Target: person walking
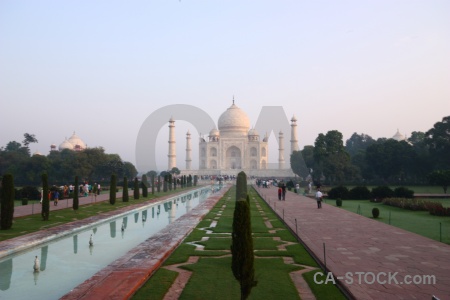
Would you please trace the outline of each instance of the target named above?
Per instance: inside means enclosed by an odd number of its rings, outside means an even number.
[[[323,195],[320,190],[321,189],[318,189],[315,196],[317,202],[318,208],[318,209],[322,208],[322,201]]]
[[[59,198],[59,194],[58,190],[55,190],[53,194],[54,205],[57,206],[58,204]]]

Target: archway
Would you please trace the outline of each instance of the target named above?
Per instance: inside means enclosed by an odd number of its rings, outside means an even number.
[[[228,148],[226,152],[226,158],[225,156],[226,162],[226,168],[229,169],[241,169],[241,151],[238,147],[234,146],[232,146]]]

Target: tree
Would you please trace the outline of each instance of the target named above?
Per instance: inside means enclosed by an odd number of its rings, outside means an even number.
[[[245,172],[243,171],[242,171],[238,173],[236,180],[236,201],[238,201],[240,199],[246,199],[247,197],[247,177]]]
[[[140,196],[139,183],[138,179],[139,178],[135,177],[134,182],[134,199],[137,200],[138,200]]]
[[[38,141],[35,137],[35,135],[33,134],[25,133],[24,135],[24,139],[22,143],[24,144],[24,146],[28,148],[29,144],[32,143],[37,143]]]
[[[158,174],[156,171],[152,170],[150,172],[149,170],[146,174],[147,176],[152,177],[152,176],[157,177],[157,173]]]
[[[258,284],[254,277],[254,258],[250,210],[249,204],[245,198],[237,200],[234,212],[233,225],[231,250],[232,256],[232,267],[233,275],[240,284],[241,299],[247,299],[250,294],[252,288]]]
[[[132,163],[128,162],[124,162],[123,166],[124,172],[124,176],[128,177],[129,178],[133,178],[137,176],[138,172],[136,168]]]
[[[128,181],[127,177],[124,177],[123,182],[122,200],[123,202],[127,202],[129,201],[128,186]]]
[[[1,191],[0,195],[1,203],[0,222],[1,226],[0,225],[1,230],[6,230],[11,229],[13,223],[14,209],[14,201],[15,197],[14,180],[13,175],[9,174],[5,174],[2,179]]]
[[[79,185],[78,176],[75,176],[74,192],[73,201],[73,210],[78,210],[79,206]]]
[[[372,137],[363,133],[358,135],[355,131],[352,135],[346,142],[345,148],[346,150],[350,155],[352,157],[356,155],[361,152],[365,152],[366,148],[368,147],[376,142]]]
[[[155,175],[152,175],[151,177],[151,181],[152,195],[156,194],[155,193]]]
[[[116,183],[116,175],[114,174],[111,175],[110,186],[110,197],[109,201],[111,205],[114,205],[116,201],[116,190],[117,192]]]
[[[425,142],[429,147],[430,153],[434,159],[434,164],[435,168],[444,169],[450,169],[450,116],[442,118],[442,122],[435,123],[433,128],[429,130],[425,133]]]
[[[351,165],[350,156],[345,150],[342,139],[343,137],[339,131],[334,130],[328,131],[326,135],[321,134],[315,139],[314,154],[315,167],[314,172],[317,181],[320,181],[320,176],[323,174],[327,179],[331,183],[352,179],[357,176],[357,170]]]
[[[428,177],[430,183],[436,185],[442,186],[443,190],[446,195],[448,187],[450,184],[450,170],[436,170],[429,174]]]
[[[301,151],[293,151],[293,152],[290,156],[290,162],[291,168],[294,173],[300,177],[305,178],[308,176],[309,172],[308,168],[307,168]]]
[[[142,177],[141,182],[142,190],[142,194],[144,198],[147,198],[148,196],[148,184],[147,175],[144,174]]]
[[[48,176],[46,173],[45,173],[41,175],[42,181],[42,191],[43,195],[42,200],[42,209],[41,214],[44,222],[49,220],[49,213],[50,209],[49,196]]]
[[[368,147],[366,151],[366,160],[369,168],[373,170],[374,174],[385,181],[388,181],[392,183],[399,183],[398,180],[402,181],[406,179],[412,171],[415,159],[415,153],[411,145],[404,141],[398,141],[391,139],[386,140],[379,140],[374,144]]]
[[[174,175],[178,175],[182,172],[176,167],[173,167],[170,171],[171,174]]]

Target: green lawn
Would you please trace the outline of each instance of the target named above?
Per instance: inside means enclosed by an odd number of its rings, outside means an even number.
[[[372,209],[376,207],[380,210],[380,216],[376,220],[407,230],[438,241],[441,239],[445,243],[450,244],[450,217],[442,217],[430,215],[428,211],[413,211],[390,206],[379,203],[373,203],[367,200],[343,200],[343,204],[341,208],[358,214],[358,209],[359,207],[362,215],[368,217],[372,217]],[[326,200],[325,202],[336,206],[335,200]],[[450,200],[446,199],[441,201],[446,201],[447,205]],[[442,230],[440,235],[440,225]]]
[[[230,251],[233,216],[235,199],[234,200],[235,189],[232,187],[165,262],[164,266],[187,262],[190,256],[200,256],[198,263],[181,266],[182,268],[193,272],[192,276],[182,292],[180,299],[240,299],[239,284],[233,276],[231,269],[231,260]],[[300,265],[318,267],[313,259],[284,226],[252,188],[249,192],[251,201],[252,228],[255,253],[255,275],[258,285],[252,289],[249,299],[299,299],[298,293],[289,275],[290,272],[303,269]],[[167,279],[172,272],[176,278],[176,272],[160,268],[134,296],[133,299],[162,299],[171,286],[171,281]],[[318,299],[346,299],[334,285],[317,285],[312,281],[308,281]],[[290,241],[296,244],[287,246],[285,251],[277,249],[279,245],[285,244]],[[296,265],[284,263],[283,257],[292,257]],[[270,229],[264,224],[266,216],[274,228]],[[195,246],[189,243],[205,246],[204,251],[198,251]],[[217,221],[216,227],[211,226],[213,221]],[[282,241],[273,239],[278,236]],[[200,241],[206,236],[208,240]],[[268,232],[276,229],[276,233]],[[257,209],[257,203],[262,209]],[[306,274],[320,270],[316,269]],[[206,228],[212,232],[208,234]]]

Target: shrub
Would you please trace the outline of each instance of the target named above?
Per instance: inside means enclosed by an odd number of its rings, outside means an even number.
[[[73,210],[78,210],[79,206],[79,193],[78,180],[78,176],[75,176],[75,184],[73,194]]]
[[[123,182],[122,198],[122,202],[129,202],[129,198],[128,185],[128,181],[127,177],[124,177]]]
[[[336,198],[336,205],[337,207],[341,207],[342,205],[342,199],[338,198],[337,200]]]
[[[13,223],[14,209],[14,200],[15,196],[14,181],[12,174],[7,174],[2,177],[1,191],[0,200],[1,198],[0,221],[0,226],[2,230],[7,230],[11,228]]]
[[[350,189],[348,198],[352,200],[369,200],[371,197],[371,193],[369,189],[365,186],[357,186],[351,189]]]
[[[338,186],[331,189],[329,190],[327,194],[329,199],[348,199],[348,196],[349,192],[347,188],[343,186]]]
[[[372,214],[373,218],[378,218],[380,213],[378,208],[373,208],[372,210]]]
[[[114,205],[116,201],[116,189],[117,191],[116,184],[116,175],[114,174],[111,175],[110,186],[110,200],[109,200],[111,205]]]
[[[139,199],[140,195],[139,182],[137,176],[134,180],[134,199],[137,200]]]
[[[413,198],[414,196],[414,191],[404,187],[397,187],[394,191],[394,196],[398,198]]]
[[[387,186],[379,186],[375,188],[373,188],[371,193],[373,198],[382,200],[382,199],[394,197],[394,191]]]
[[[148,183],[147,176],[144,174],[142,177],[141,182],[142,190],[142,194],[144,198],[148,197]]]
[[[50,210],[49,203],[49,196],[48,179],[48,175],[45,173],[43,173],[41,177],[42,181],[43,196],[42,201],[42,206],[41,215],[43,219],[43,221],[48,221],[49,219],[49,214]]]
[[[37,187],[31,186],[25,186],[20,189],[16,191],[16,197],[20,197],[17,199],[38,200],[40,199],[40,192]]]

